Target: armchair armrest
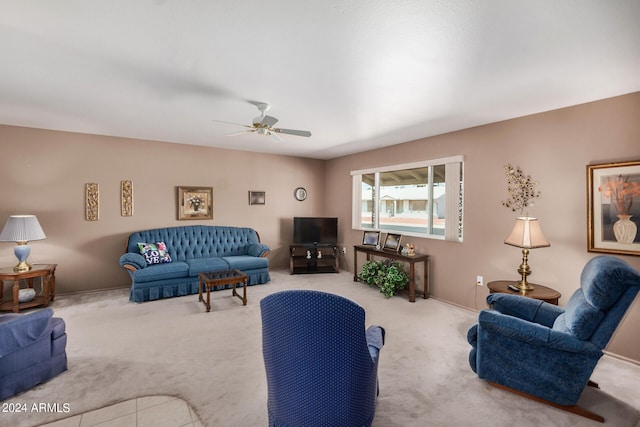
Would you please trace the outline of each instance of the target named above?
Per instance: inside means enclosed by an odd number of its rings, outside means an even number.
[[[480,328],[492,334],[498,334],[512,340],[516,340],[525,343],[558,351],[599,355],[601,352],[599,348],[590,342],[581,340],[571,334],[553,330],[549,327],[539,324],[501,313],[495,310],[481,310],[478,321]]]
[[[0,316],[0,358],[3,357],[31,344],[41,338],[43,335],[51,332],[51,319],[53,315],[53,311],[49,307],[35,312],[27,314],[11,314]]]
[[[120,266],[131,271],[133,271],[148,267],[145,258],[141,254],[130,252],[131,253],[126,253],[120,257],[119,262]]]
[[[555,320],[558,316],[564,312],[564,309],[542,301],[517,295],[493,293],[487,296],[487,303],[500,313],[512,316],[549,327],[552,327]]]
[[[376,364],[379,356],[380,351],[384,345],[384,328],[374,325],[370,325],[367,329],[365,333],[368,347],[373,363]]]
[[[259,257],[266,257],[270,251],[270,249],[267,245],[259,243],[253,243],[251,244],[250,244],[248,249],[248,253],[250,256]]]

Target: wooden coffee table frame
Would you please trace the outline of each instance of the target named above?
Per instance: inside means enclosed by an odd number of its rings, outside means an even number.
[[[210,292],[213,287],[220,286],[232,285],[232,295],[237,297],[243,302],[243,306],[246,306],[247,300],[247,295],[246,291],[248,279],[247,275],[238,270],[222,270],[224,271],[206,272],[202,272],[198,274],[199,280],[199,301],[204,303],[207,312],[210,312],[211,308]],[[243,285],[242,297],[237,291],[235,286],[240,283]],[[203,297],[203,288],[206,289],[206,301]]]

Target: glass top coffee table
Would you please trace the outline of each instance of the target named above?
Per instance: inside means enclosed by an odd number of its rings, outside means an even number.
[[[247,275],[238,270],[222,270],[224,271],[206,272],[202,272],[198,274],[199,280],[199,301],[204,303],[207,312],[211,311],[210,296],[211,289],[217,286],[223,286],[232,285],[232,295],[237,297],[246,305],[247,301],[246,292],[248,277]],[[243,284],[243,291],[242,296],[236,291],[236,284]],[[206,301],[203,297],[203,290],[206,289]]]

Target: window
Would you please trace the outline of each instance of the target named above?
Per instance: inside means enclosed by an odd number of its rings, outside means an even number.
[[[354,229],[373,230],[457,241],[462,241],[463,197],[463,156],[457,156],[448,158],[366,170],[352,171],[353,181],[353,216],[352,221]]]

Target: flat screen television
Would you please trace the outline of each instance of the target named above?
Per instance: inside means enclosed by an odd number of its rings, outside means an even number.
[[[338,218],[332,217],[294,217],[293,221],[294,243],[301,244],[337,244],[338,236]]]

